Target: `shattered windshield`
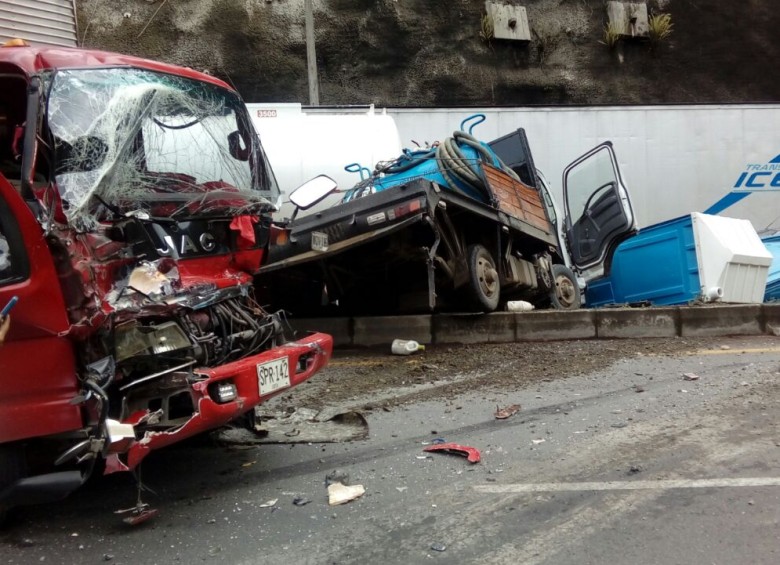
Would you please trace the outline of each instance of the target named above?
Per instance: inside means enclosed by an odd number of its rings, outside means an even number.
[[[235,94],[217,86],[181,77],[132,68],[106,68],[81,70],[63,70],[52,75],[47,107],[49,128],[54,142],[56,180],[66,216],[70,222],[86,223],[116,219],[121,216],[147,214],[154,217],[192,217],[205,215],[255,213],[271,209],[280,192],[242,102]]]

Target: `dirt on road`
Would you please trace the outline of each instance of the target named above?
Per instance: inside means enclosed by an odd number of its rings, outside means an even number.
[[[434,397],[451,399],[462,393],[478,389],[511,391],[531,386],[535,383],[587,374],[606,367],[618,360],[649,356],[662,357],[706,349],[729,348],[729,338],[709,339],[687,338],[658,338],[642,340],[592,340],[444,346],[429,346],[424,352],[411,356],[392,356],[388,348],[336,351],[329,367],[307,383],[278,399],[281,405],[321,409],[327,406],[342,405],[371,410]]]

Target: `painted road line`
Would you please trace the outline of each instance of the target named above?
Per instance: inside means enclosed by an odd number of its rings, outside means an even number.
[[[727,355],[732,354],[755,353],[780,353],[780,347],[772,347],[770,348],[746,348],[722,350],[698,350],[685,352],[689,355]]]
[[[691,479],[620,481],[566,483],[506,484],[475,485],[473,489],[477,492],[487,494],[513,494],[545,492],[615,491],[620,490],[655,490],[709,488],[760,487],[767,486],[780,486],[780,478],[765,477],[751,478]]]
[[[382,365],[387,363],[387,360],[378,361],[364,360],[357,360],[353,361],[347,360],[332,360],[329,362],[329,366],[377,366]]]

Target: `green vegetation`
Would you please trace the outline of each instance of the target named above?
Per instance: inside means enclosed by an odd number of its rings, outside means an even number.
[[[494,36],[494,24],[492,18],[488,14],[484,14],[481,21],[481,29],[479,35],[482,40],[489,44]]]
[[[604,27],[603,40],[599,42],[605,45],[611,50],[617,46],[621,36],[620,31],[617,25],[613,23],[610,23]]]
[[[651,42],[656,43],[670,36],[673,30],[673,26],[672,19],[670,14],[660,14],[658,15],[652,15],[649,19],[649,34]]]

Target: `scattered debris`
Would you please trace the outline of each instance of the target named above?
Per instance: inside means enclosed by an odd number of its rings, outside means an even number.
[[[278,499],[271,499],[259,505],[260,508],[267,508],[274,507],[278,501]]]
[[[403,492],[407,490],[409,488],[405,486],[403,487],[396,487],[396,490],[399,492]]]
[[[434,551],[440,552],[444,552],[446,550],[446,546],[445,544],[436,542],[436,543],[431,544],[430,549]]]
[[[694,381],[699,380],[699,376],[693,373],[684,373],[683,375],[683,379],[687,381]]]
[[[444,438],[438,437],[436,438],[435,438],[430,442],[433,444],[442,444],[446,443],[446,440]]]
[[[501,409],[497,405],[494,415],[495,419],[506,419],[517,413],[521,409],[521,405],[517,404],[513,404]]]
[[[328,486],[329,505],[332,506],[343,504],[358,498],[365,494],[365,489],[363,485],[356,485],[348,486],[338,482],[334,482]]]
[[[131,508],[115,511],[115,514],[122,514],[129,513],[129,515],[122,520],[126,525],[135,526],[145,522],[156,516],[160,512],[156,509],[152,509],[148,504],[140,503],[136,506]]]
[[[731,348],[730,346],[726,345],[721,345],[720,348],[722,350],[730,350]]]
[[[256,463],[256,460],[252,460],[254,461],[249,461],[242,464],[241,466],[244,468],[250,467]]]
[[[368,422],[360,412],[350,411],[337,413],[333,410],[318,411],[305,408],[296,408],[291,412],[280,410],[271,411],[261,406],[257,408],[255,416],[257,424],[254,431],[243,428],[224,428],[214,433],[218,442],[231,445],[245,445],[279,443],[334,443],[360,440],[368,438]]]
[[[410,355],[425,350],[425,346],[413,340],[394,339],[391,345],[391,352],[395,355]]]
[[[114,555],[110,554],[104,554],[102,558],[104,560],[102,561],[108,562],[113,560],[114,559]]]
[[[547,440],[543,439],[534,439],[533,441],[532,439],[532,444],[537,445],[545,442]]]
[[[294,506],[304,506],[310,503],[311,501],[312,500],[302,497],[295,497],[292,502]]]
[[[468,461],[471,463],[477,463],[480,461],[481,457],[480,451],[475,448],[468,446],[464,446],[454,443],[442,443],[440,444],[432,445],[424,448],[423,451],[430,452],[443,452],[466,456]]]
[[[349,474],[345,471],[337,469],[332,471],[326,475],[325,482],[326,486],[336,483],[349,484]]]
[[[507,311],[511,312],[530,311],[535,309],[535,307],[532,303],[525,301],[520,300],[516,301],[508,301],[506,307]]]
[[[645,392],[645,390],[643,386],[639,385],[634,385],[634,388],[636,393],[640,393]]]
[[[639,473],[643,471],[643,469],[639,466],[631,466],[629,469],[627,474],[631,475]]]
[[[622,428],[627,427],[628,424],[625,422],[618,422],[611,424],[612,429],[613,428]]]

